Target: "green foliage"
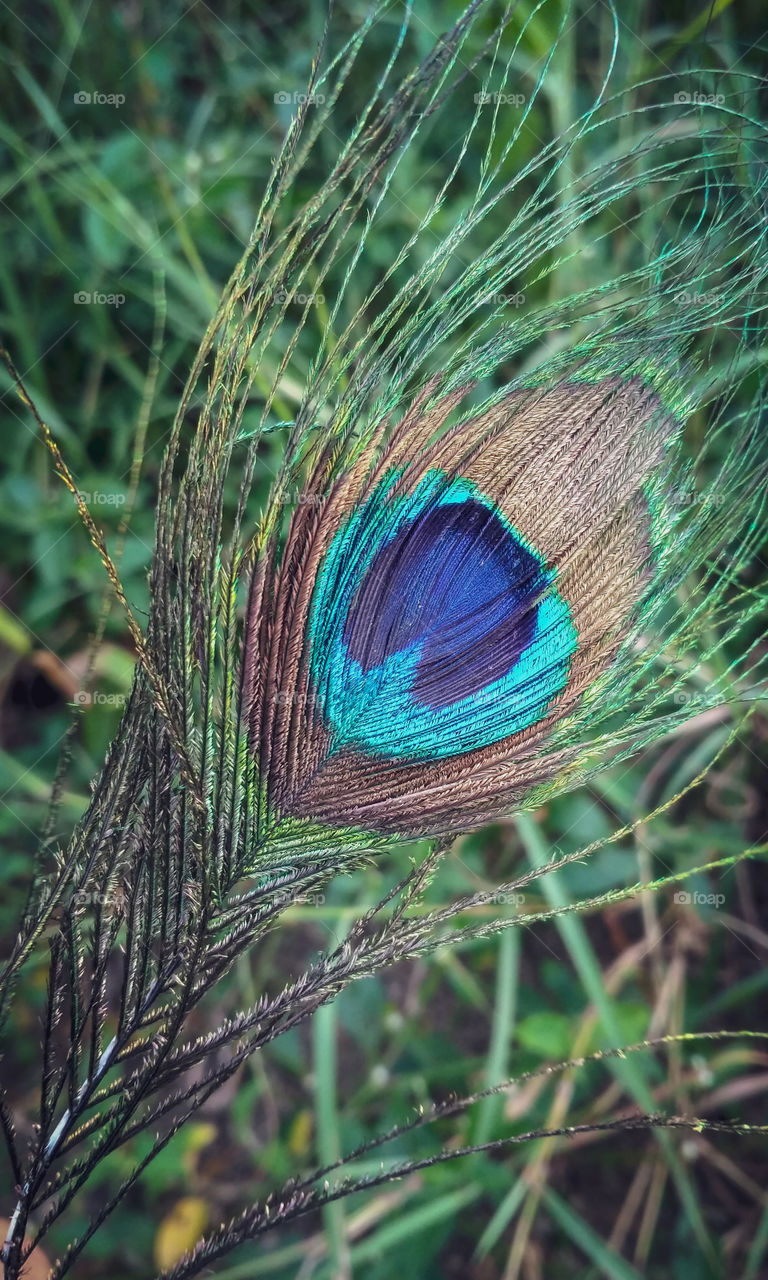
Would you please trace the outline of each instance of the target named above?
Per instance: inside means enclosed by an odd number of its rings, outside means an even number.
[[[431,1117],[430,1106],[529,1070],[653,1036],[764,1024],[763,933],[748,904],[764,891],[764,861],[734,862],[765,839],[760,794],[765,749],[760,711],[736,733],[721,700],[762,691],[740,683],[739,665],[762,628],[759,560],[718,604],[705,661],[668,682],[664,712],[679,731],[634,760],[621,760],[579,792],[550,796],[536,823],[503,824],[455,843],[430,882],[406,881],[427,846],[387,846],[386,858],[363,857],[353,842],[309,846],[314,860],[288,865],[291,834],[265,855],[264,876],[238,881],[235,822],[225,850],[206,815],[230,811],[240,785],[253,807],[256,793],[223,711],[236,628],[226,617],[230,542],[254,532],[285,449],[298,455],[315,420],[323,427],[357,372],[339,360],[315,402],[304,393],[345,326],[361,363],[387,305],[405,326],[419,315],[395,302],[406,272],[421,270],[454,331],[412,328],[411,374],[428,357],[436,368],[478,343],[478,317],[446,306],[467,264],[481,264],[539,182],[525,167],[593,102],[612,51],[609,10],[579,11],[578,35],[562,37],[522,128],[500,117],[487,156],[514,188],[429,276],[432,252],[468,218],[488,135],[479,129],[464,141],[466,110],[443,109],[416,129],[377,214],[374,183],[324,265],[309,265],[299,287],[325,301],[275,314],[273,337],[242,365],[251,384],[238,425],[221,397],[225,345],[241,318],[225,294],[224,328],[178,418],[176,452],[166,473],[161,464],[188,369],[252,225],[293,109],[273,96],[303,90],[325,14],[314,8],[271,30],[257,13],[196,7],[138,18],[127,8],[85,14],[65,3],[45,13],[37,38],[9,19],[3,165],[2,330],[25,382],[82,492],[106,496],[90,503],[147,646],[133,684],[138,642],[119,606],[105,614],[98,560],[33,420],[8,388],[0,501],[7,587],[3,677],[17,700],[40,687],[32,657],[47,652],[58,664],[49,714],[16,713],[0,759],[3,952],[13,953],[33,856],[45,872],[25,917],[44,926],[23,950],[5,1031],[3,1080],[20,1133],[39,1153],[78,1110],[98,1123],[57,1165],[65,1192],[84,1157],[90,1179],[42,1243],[52,1261],[84,1236],[112,1194],[118,1210],[56,1274],[151,1276],[155,1225],[181,1198],[204,1194],[214,1226],[274,1192],[272,1226],[287,1178],[364,1146],[425,1107],[425,1122],[358,1156],[347,1170],[362,1179],[460,1147],[599,1123],[624,1107],[764,1125],[764,1103],[739,1101],[764,1053],[758,1041],[687,1042],[524,1082],[499,1099]],[[423,1169],[347,1203],[311,1194],[309,1215],[215,1263],[219,1276],[295,1276],[304,1261],[317,1280],[354,1274],[517,1276],[544,1245],[545,1275],[760,1276],[768,1250],[760,1191],[765,1139],[759,1133],[721,1151],[743,1212],[724,1209],[704,1173],[718,1137],[670,1133],[573,1147],[562,1139],[537,1139]],[[595,284],[639,271],[670,230],[659,218],[661,185],[643,185],[640,163],[618,220],[607,198],[525,277],[522,267],[503,287],[527,298],[483,319],[487,332],[512,321],[503,343],[477,357],[482,396],[587,334],[595,298],[543,340],[529,316]],[[711,29],[684,13],[673,28],[637,10],[622,14],[616,87],[668,74],[689,93],[694,65],[734,93],[731,69],[749,43],[726,9]],[[367,35],[345,93],[275,214],[275,235],[284,235],[323,186],[392,52],[401,20],[386,9]],[[644,87],[604,132],[586,130],[553,179],[553,209],[567,208],[571,175],[591,173],[643,132],[659,93]],[[499,67],[510,58],[510,90],[531,96],[566,11],[518,6],[501,38]],[[66,1002],[51,1036],[47,1115],[37,1133],[40,1024],[46,1018],[49,943],[58,936]],[[202,1108],[210,1142],[197,1149],[191,1119],[132,1184],[132,1170],[150,1156],[171,1084]],[[710,485],[732,459],[730,438],[702,411],[689,421],[686,446]],[[141,1057],[100,1065],[116,1038],[141,1025],[170,1056],[187,1044],[183,1076]],[[98,694],[78,709],[47,845],[37,845],[71,700],[83,688]],[[734,342],[704,334],[698,348],[722,373],[712,414],[726,412]],[[417,7],[402,50],[409,68],[433,48],[435,17]],[[110,967],[91,984],[97,996],[90,1014],[70,998],[111,928]],[[394,929],[391,900],[375,916],[381,939],[355,925],[403,880],[411,933]],[[334,11],[329,57],[360,32],[364,11],[351,4]],[[496,17],[484,10],[467,35],[458,68],[479,59]],[[762,192],[765,154],[743,142],[742,190]],[[223,1113],[199,1082],[224,1083],[242,1046],[238,1089]],[[613,1247],[621,1207],[633,1186],[648,1205]],[[215,1058],[201,1040],[242,1009],[259,1015],[226,1034]],[[110,1106],[123,1128],[108,1155],[92,1157]],[[127,1074],[145,1064],[143,1110],[131,1116]],[[733,413],[747,412],[762,370],[747,366]],[[184,548],[219,548],[209,513],[221,510],[223,558],[184,557]],[[122,106],[74,103],[76,89],[126,94]],[[122,306],[75,304],[78,291],[126,295]],[[83,1106],[79,1091],[96,1081],[111,1091],[97,1107]],[[286,885],[316,900],[271,910]],[[170,525],[170,497],[193,529],[186,541]],[[88,791],[112,739],[118,745],[94,798]],[[283,987],[309,973],[316,983],[308,1000]],[[708,579],[680,585],[680,614]],[[626,886],[664,880],[655,897],[626,893]],[[161,533],[149,591],[157,488]],[[89,639],[104,626],[105,640],[89,673]],[[668,332],[702,323],[668,312]],[[742,113],[757,117],[760,102],[743,88]],[[71,908],[73,893],[115,895]],[[709,779],[671,803],[715,759]],[[764,442],[752,451],[753,475],[766,461]],[[409,235],[409,260],[387,277]],[[193,951],[219,948],[206,970]],[[632,319],[619,298],[614,324]],[[735,119],[721,143],[734,151]],[[258,1214],[243,1237],[267,1228]],[[185,1032],[169,1034],[168,1009]],[[458,180],[440,196],[453,164]],[[365,252],[351,256],[365,226]],[[285,479],[300,490],[300,466]]]

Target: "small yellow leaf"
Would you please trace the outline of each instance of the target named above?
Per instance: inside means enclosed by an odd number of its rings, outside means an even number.
[[[305,1155],[308,1149],[313,1127],[313,1116],[311,1110],[305,1109],[298,1112],[291,1126],[288,1137],[288,1147],[291,1154],[297,1156]]]
[[[186,1148],[190,1151],[198,1151],[202,1149],[215,1139],[218,1133],[217,1127],[212,1122],[199,1122],[186,1127]]]
[[[155,1262],[161,1269],[168,1269],[174,1266],[185,1253],[194,1246],[208,1224],[209,1218],[209,1210],[206,1201],[199,1197],[190,1197],[179,1199],[160,1224],[156,1232],[154,1248]]]
[[[199,1154],[217,1137],[218,1131],[215,1125],[209,1122],[199,1122],[187,1127],[186,1132],[186,1145],[183,1157],[184,1167],[188,1174],[192,1175],[197,1167]]]

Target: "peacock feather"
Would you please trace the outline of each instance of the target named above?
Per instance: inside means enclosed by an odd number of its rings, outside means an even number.
[[[600,757],[638,749],[735,689],[735,671],[760,656],[748,636],[762,597],[741,595],[742,650],[712,679],[712,651],[703,659],[699,643],[764,538],[764,472],[757,441],[763,407],[759,326],[766,271],[763,143],[743,116],[730,136],[741,157],[727,156],[721,119],[699,110],[694,126],[672,129],[663,117],[588,176],[565,204],[546,195],[564,157],[540,157],[534,196],[513,204],[520,176],[505,176],[505,153],[482,174],[465,221],[400,288],[375,327],[387,340],[330,352],[307,399],[327,411],[323,427],[299,412],[280,485],[300,487],[304,499],[279,533],[274,507],[265,516],[264,548],[251,587],[243,645],[249,741],[264,787],[261,830],[273,832],[296,819],[368,832],[431,835],[464,830],[583,781]],[[521,271],[544,276],[567,261],[575,229],[635,192],[640,166],[645,186],[658,193],[657,238],[635,271],[509,320],[507,303]],[[508,228],[480,259],[443,284],[446,259],[501,202],[510,209]],[[622,118],[619,106],[607,98],[573,131],[612,131]],[[712,426],[693,464],[681,448],[687,424],[706,411]],[[682,715],[675,691],[705,666],[707,674]],[[724,435],[732,441],[728,457],[714,473],[709,452]],[[736,383],[752,387],[749,403],[734,400]],[[434,350],[445,351],[443,371],[434,375]]]
[[[441,396],[435,385],[424,389],[389,435],[376,429],[355,463],[332,481],[317,511],[299,507],[287,535],[280,569],[252,599],[245,645],[263,655],[263,679],[253,679],[252,742],[269,742],[277,762],[273,792],[277,811],[406,835],[471,828],[523,801],[532,788],[556,777],[576,756],[559,727],[568,716],[572,741],[579,715],[594,714],[597,686],[616,662],[654,584],[653,569],[663,513],[657,507],[680,426],[640,376],[608,376],[589,383],[576,371],[553,388],[516,388],[448,428],[468,389]],[[309,487],[324,494],[329,479],[315,471]]]
[[[48,979],[37,1126],[24,1155],[3,1104],[0,1114],[20,1197],[3,1252],[7,1280],[20,1275],[30,1222],[33,1246],[68,1209],[103,1158],[145,1130],[154,1144],[51,1270],[52,1280],[68,1275],[93,1234],[183,1122],[256,1050],[313,1013],[351,982],[396,961],[512,926],[509,919],[446,928],[464,910],[492,900],[482,892],[421,916],[413,911],[454,834],[539,805],[720,707],[736,731],[764,690],[764,586],[758,570],[766,536],[765,359],[762,331],[768,269],[768,133],[761,121],[758,82],[747,72],[691,69],[683,94],[675,74],[615,88],[610,74],[622,51],[617,17],[605,78],[586,109],[558,116],[559,59],[573,53],[569,6],[559,7],[560,36],[534,69],[526,51],[540,43],[536,14],[476,1],[422,54],[408,6],[373,87],[355,80],[360,51],[391,22],[390,6],[374,4],[344,40],[331,21],[267,182],[250,240],[211,320],[179,403],[160,477],[147,624],[125,595],[117,562],[56,440],[16,378],[105,566],[138,654],[132,693],[87,808],[66,848],[58,848],[52,811],[19,933],[0,982],[0,1014],[32,962],[47,948]],[[422,838],[411,873],[300,976],[200,1038],[192,1020],[198,1004],[249,947],[268,933],[296,894],[312,894],[404,840]],[[347,1156],[218,1231],[167,1275],[186,1280],[235,1246],[344,1193],[321,1185]],[[434,128],[444,161],[385,261],[369,262],[370,234],[398,208],[415,138]],[[553,141],[533,145],[532,124],[543,101],[560,122]],[[555,865],[545,860],[510,883],[513,889]],[[524,98],[514,119],[504,112],[511,96]],[[460,216],[442,216],[449,193]]]

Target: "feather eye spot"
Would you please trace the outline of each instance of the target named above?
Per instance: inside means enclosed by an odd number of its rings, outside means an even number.
[[[413,761],[444,758],[492,744],[541,720],[567,682],[570,659],[576,647],[576,632],[568,606],[554,587],[555,572],[473,483],[432,471],[409,495],[396,492],[395,476],[382,483],[336,535],[319,575],[312,618],[312,677],[335,750],[345,746],[380,757]]]

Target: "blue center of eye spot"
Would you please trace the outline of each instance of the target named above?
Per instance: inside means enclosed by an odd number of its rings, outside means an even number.
[[[336,534],[318,576],[310,619],[311,675],[335,749],[348,746],[391,759],[442,759],[485,746],[537,722],[566,683],[577,637],[568,606],[553,586],[555,573],[474,484],[430,471],[410,494],[394,496],[395,472],[388,476]]]
[[[443,503],[407,524],[377,553],[353,597],[344,625],[343,640],[349,654],[365,674],[416,643],[422,645],[412,692],[416,701],[433,707],[446,706],[503,676],[532,640],[536,627],[535,601],[547,584],[538,559],[508,533],[498,516],[481,503],[470,499],[461,503]]]

